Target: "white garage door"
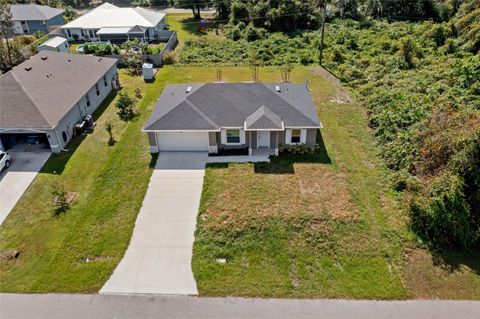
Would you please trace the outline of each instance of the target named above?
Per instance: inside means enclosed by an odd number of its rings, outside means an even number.
[[[162,132],[157,134],[157,138],[159,146],[159,151],[208,151],[208,132]]]

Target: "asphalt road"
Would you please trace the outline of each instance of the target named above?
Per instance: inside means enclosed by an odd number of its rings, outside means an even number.
[[[0,319],[28,319],[32,318],[69,319],[113,318],[117,319],[150,318],[193,318],[197,319],[210,318],[257,318],[294,319],[311,318],[322,319],[326,318],[361,319],[387,318],[392,319],[402,318],[414,319],[418,318],[425,319],[467,319],[480,318],[480,302],[468,301],[355,301],[347,300],[310,300],[274,299],[211,298],[189,297],[184,296],[120,295],[78,295],[56,294],[36,295],[0,294]]]

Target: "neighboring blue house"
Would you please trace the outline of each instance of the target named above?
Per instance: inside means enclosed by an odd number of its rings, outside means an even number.
[[[9,7],[12,14],[12,20],[14,23],[14,34],[31,34],[39,31],[47,33],[56,27],[63,25],[64,21],[63,16],[64,10],[35,4],[13,4]]]

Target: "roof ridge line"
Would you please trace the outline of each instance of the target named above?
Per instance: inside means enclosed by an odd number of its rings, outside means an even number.
[[[209,122],[212,126],[219,127],[216,123],[211,120],[208,116],[199,109],[187,98],[184,101],[191,107],[196,111],[208,122]]]
[[[292,107],[298,112],[304,116],[307,119],[311,121],[311,120],[308,115],[303,112],[300,110],[294,105],[289,102],[281,96],[278,94],[276,94],[276,95],[286,103]],[[275,92],[269,87],[262,82],[262,83],[266,88],[270,90],[275,94]],[[284,83],[282,84],[285,85],[302,85],[302,84]],[[312,103],[314,107],[316,106],[314,105],[316,104]],[[276,84],[274,83],[269,83],[272,84]],[[313,103],[313,98],[312,101]],[[310,97],[311,99],[311,96]]]
[[[38,107],[38,106],[34,101],[27,91],[25,89],[22,84],[16,76],[12,69],[10,72],[11,72],[12,76],[19,85],[20,86],[22,90],[35,107],[35,108],[40,115],[47,124],[52,125],[52,123],[46,119],[45,115],[42,112]]]

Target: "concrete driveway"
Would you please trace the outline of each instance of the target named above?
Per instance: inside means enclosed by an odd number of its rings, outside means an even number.
[[[133,234],[128,248],[123,258],[110,278],[100,290],[101,294],[122,294],[141,293],[193,295],[198,294],[196,285],[191,268],[192,250],[195,229],[203,182],[204,170],[207,158],[207,153],[193,152],[162,152],[159,156],[146,193],[141,210],[138,214]]]
[[[37,174],[52,153],[45,151],[41,152],[8,152],[12,157],[12,162],[10,167],[2,171],[0,175],[0,225],[4,221],[17,202],[31,183]]]

